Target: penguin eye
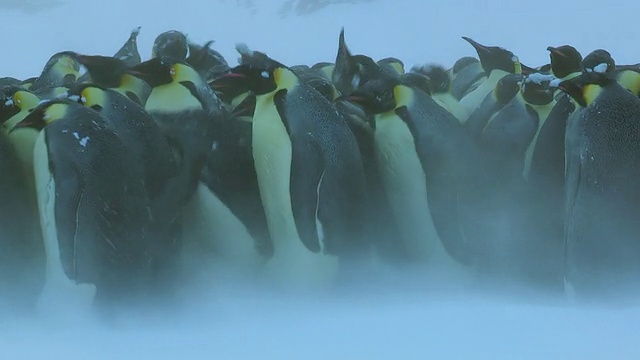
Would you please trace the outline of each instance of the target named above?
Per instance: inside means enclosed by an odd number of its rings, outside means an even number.
[[[260,73],[261,77],[262,77],[266,79],[268,79],[270,76],[269,72],[265,71],[263,71]]]

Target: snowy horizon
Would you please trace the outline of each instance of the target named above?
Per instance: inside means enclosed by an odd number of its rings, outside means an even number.
[[[236,43],[246,43],[250,48],[262,51],[287,65],[312,64],[323,61],[335,61],[339,31],[344,25],[347,44],[354,53],[366,54],[375,59],[394,57],[401,59],[407,68],[417,64],[438,63],[450,68],[459,57],[476,55],[472,47],[460,37],[467,36],[483,44],[501,46],[511,50],[524,64],[534,67],[549,63],[548,46],[573,45],[584,55],[595,49],[602,48],[608,49],[618,64],[634,64],[640,61],[633,48],[631,25],[635,19],[633,11],[617,12],[615,17],[603,19],[599,9],[587,7],[576,8],[570,2],[540,1],[534,6],[525,8],[515,3],[489,0],[479,4],[457,0],[426,5],[413,0],[397,1],[386,0],[362,1],[357,3],[341,2],[320,8],[307,15],[281,17],[279,13],[284,0],[271,0],[244,5],[233,0],[220,0],[208,3],[192,0],[181,0],[178,9],[173,1],[157,0],[151,9],[145,2],[104,2],[89,0],[79,4],[66,0],[49,1],[33,0],[20,5],[14,1],[0,1],[0,10],[6,17],[5,28],[17,30],[4,38],[4,46],[9,49],[26,49],[0,59],[0,67],[5,69],[3,76],[22,78],[37,76],[50,56],[59,51],[69,50],[92,55],[112,55],[126,40],[131,30],[140,25],[139,48],[143,59],[149,58],[153,41],[158,34],[173,28],[186,33],[192,41],[201,44],[214,39],[213,48],[221,53],[232,66],[237,63]],[[615,4],[621,8],[627,3],[632,9],[640,7],[626,0]],[[34,6],[45,6],[45,9],[34,12]]]

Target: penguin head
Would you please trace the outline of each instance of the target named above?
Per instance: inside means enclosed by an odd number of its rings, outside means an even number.
[[[346,44],[344,36],[344,28],[342,28],[339,38],[339,45],[334,68],[331,77],[332,82],[341,94],[349,94],[369,80],[374,79],[383,74],[388,75],[388,73],[384,70],[372,59],[365,55],[352,55]]]
[[[313,88],[330,101],[332,101],[339,96],[337,96],[337,91],[331,82],[325,78],[320,70],[310,68],[305,65],[297,65],[295,66],[291,66],[289,70],[293,71],[300,80]]]
[[[467,56],[459,59],[455,62],[452,68],[452,74],[456,74],[464,68],[470,65],[472,65],[479,62],[478,58]]]
[[[67,99],[57,99],[45,101],[39,105],[28,115],[14,127],[11,131],[21,128],[32,128],[39,131],[43,129],[48,125],[67,116],[70,108],[74,103]]]
[[[517,94],[520,90],[522,76],[518,74],[508,74],[500,79],[497,83],[494,89],[494,96],[498,102],[502,104],[506,104],[512,100]]]
[[[73,51],[63,51],[55,54],[48,60],[40,76],[34,82],[32,86],[33,90],[39,90],[45,88],[51,88],[56,87],[69,86],[75,82],[79,74],[80,68],[80,64],[75,60]]]
[[[370,114],[378,114],[391,111],[396,107],[396,101],[394,92],[396,85],[400,84],[399,80],[389,77],[380,77],[367,82],[356,90],[351,94],[343,98],[343,99],[361,106],[367,110]]]
[[[430,83],[431,79],[426,75],[419,72],[415,72],[411,71],[402,75],[400,78],[400,83],[413,88],[421,90],[427,94],[431,95],[432,91],[431,90]]]
[[[328,62],[319,62],[310,67],[312,68],[310,69],[318,70],[324,78],[333,83],[332,80],[333,73],[335,68],[335,64]]]
[[[552,102],[554,98],[554,89],[549,85],[551,81],[555,79],[554,75],[550,75],[539,73],[534,73],[526,77],[522,83],[521,92],[524,99],[527,103],[534,105],[546,105]]]
[[[521,65],[519,60],[512,52],[501,47],[493,46],[486,46],[479,43],[468,37],[461,37],[475,48],[482,66],[487,74],[494,70],[502,70],[509,73],[520,74],[522,71]]]
[[[91,80],[95,83],[107,87],[114,88],[120,86],[122,78],[126,73],[128,67],[124,61],[114,57],[96,55],[92,56],[73,53],[73,57],[82,65],[87,68],[87,70],[91,76]]]
[[[169,30],[157,36],[154,42],[152,50],[152,58],[161,57],[172,57],[181,60],[186,59],[188,51],[188,43],[186,35],[179,31],[175,30]]]
[[[97,84],[85,83],[83,84],[79,84],[72,87],[67,91],[67,98],[74,101],[98,111],[105,107],[108,102],[108,89]]]
[[[421,66],[414,66],[411,71],[412,72],[420,73],[426,75],[430,80],[430,88],[433,93],[445,93],[449,91],[450,87],[450,82],[451,80],[448,72],[443,66],[435,64],[426,64]]]
[[[379,66],[391,76],[399,76],[405,73],[405,68],[404,63],[400,60],[396,58],[392,57],[387,57],[389,58],[384,58],[378,61],[377,64]]]
[[[204,82],[198,73],[189,65],[183,61],[175,58],[167,57],[156,57],[127,69],[127,73],[143,80],[148,83],[151,87],[155,87],[167,84],[188,82],[198,85]]]
[[[547,49],[550,53],[550,60],[551,70],[554,76],[558,78],[563,78],[573,73],[582,72],[582,55],[573,47],[569,45],[564,45],[557,47],[547,47]]]
[[[591,104],[598,96],[604,87],[609,85],[616,84],[616,79],[606,73],[602,73],[593,71],[591,72],[586,72],[574,78],[560,82],[557,86],[558,88],[573,98],[580,106],[585,107]]]
[[[616,70],[616,65],[614,60],[609,52],[603,49],[597,49],[592,52],[585,57],[582,62],[583,67],[585,72],[611,73]]]
[[[263,52],[249,50],[247,46],[243,44],[237,44],[236,47],[241,56],[240,65],[233,68],[219,79],[218,83],[229,87],[233,87],[247,91],[251,91],[256,95],[266,94],[276,90],[283,80],[284,73],[293,74],[291,70],[281,63],[272,59]]]
[[[12,117],[21,111],[22,99],[18,97],[18,101],[14,98],[16,93],[24,90],[20,86],[12,85],[7,85],[9,86],[4,86],[2,90],[3,94],[3,98],[0,104],[0,124],[3,124]]]

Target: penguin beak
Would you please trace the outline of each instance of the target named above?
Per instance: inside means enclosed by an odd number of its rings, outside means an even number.
[[[235,73],[230,72],[225,74],[210,82],[209,85],[212,89],[217,90],[223,90],[234,86],[238,80],[248,80],[247,76],[243,74]]]
[[[468,37],[463,36],[462,39],[463,39],[469,43],[475,48],[478,53],[487,53],[487,54],[491,53],[491,50],[487,47],[479,43]]]
[[[548,51],[555,56],[557,56],[561,57],[566,58],[565,54],[563,53],[558,49],[554,47],[549,46],[548,48],[547,46],[547,51]]]

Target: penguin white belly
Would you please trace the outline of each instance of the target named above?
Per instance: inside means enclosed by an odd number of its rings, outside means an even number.
[[[282,285],[288,285],[308,287],[329,286],[333,280],[337,271],[337,257],[312,252],[305,247],[298,234],[292,210],[290,190],[290,183],[292,156],[292,145],[285,127],[273,102],[273,94],[257,96],[253,124],[253,154],[258,180],[260,193],[274,247],[274,255],[266,265],[266,275]]]
[[[34,146],[39,133],[38,131],[30,128],[21,128],[16,130],[8,135],[9,139],[15,150],[23,170],[29,189],[35,191],[34,176]]]
[[[488,78],[481,83],[478,88],[463,97],[459,102],[460,105],[464,110],[469,115],[473,113],[475,109],[479,106],[488,94],[494,90],[497,84],[500,79],[508,74],[508,73],[502,70],[493,70]]]
[[[47,148],[45,141],[45,131],[41,131],[36,140],[34,150],[34,171],[38,205],[46,258],[46,279],[44,288],[39,300],[39,309],[44,312],[60,312],[60,310],[65,309],[64,313],[70,312],[74,314],[80,314],[90,308],[97,288],[91,284],[77,284],[66,276],[61,262],[55,217],[55,182],[53,176],[49,170],[49,162]]]
[[[469,116],[469,114],[450,93],[442,93],[438,94],[434,94],[432,97],[438,104],[444,108],[455,117],[462,123],[466,122],[466,121]]]
[[[202,104],[191,93],[185,86],[176,86],[172,84],[163,85],[153,88],[153,89],[145,104],[145,110],[149,111],[166,112],[173,112],[176,108],[176,99],[180,99],[181,103],[179,107],[182,109],[202,109]]]
[[[203,184],[199,183],[196,193],[185,209],[183,225],[184,250],[182,256],[185,264],[199,264],[194,271],[203,271],[202,278],[206,279],[211,277],[211,269],[207,266],[201,268],[202,260],[216,264],[217,271],[212,273],[226,275],[249,275],[254,273],[258,266],[263,264],[264,260],[257,251],[255,241],[244,226],[222,202]],[[193,257],[198,259],[192,261]]]
[[[532,141],[527,149],[525,156],[525,165],[523,171],[523,175],[525,179],[528,179],[529,174],[531,166],[532,157],[540,131],[547,119],[549,114],[557,101],[553,100],[550,105],[540,106],[535,106],[539,116],[538,128],[534,136]]]
[[[381,168],[383,181],[395,219],[399,226],[408,253],[416,262],[434,264],[451,261],[438,236],[431,217],[427,197],[426,178],[416,151],[412,135],[406,123],[392,112],[388,112],[380,115],[376,115],[376,124],[375,139],[377,158]]]

